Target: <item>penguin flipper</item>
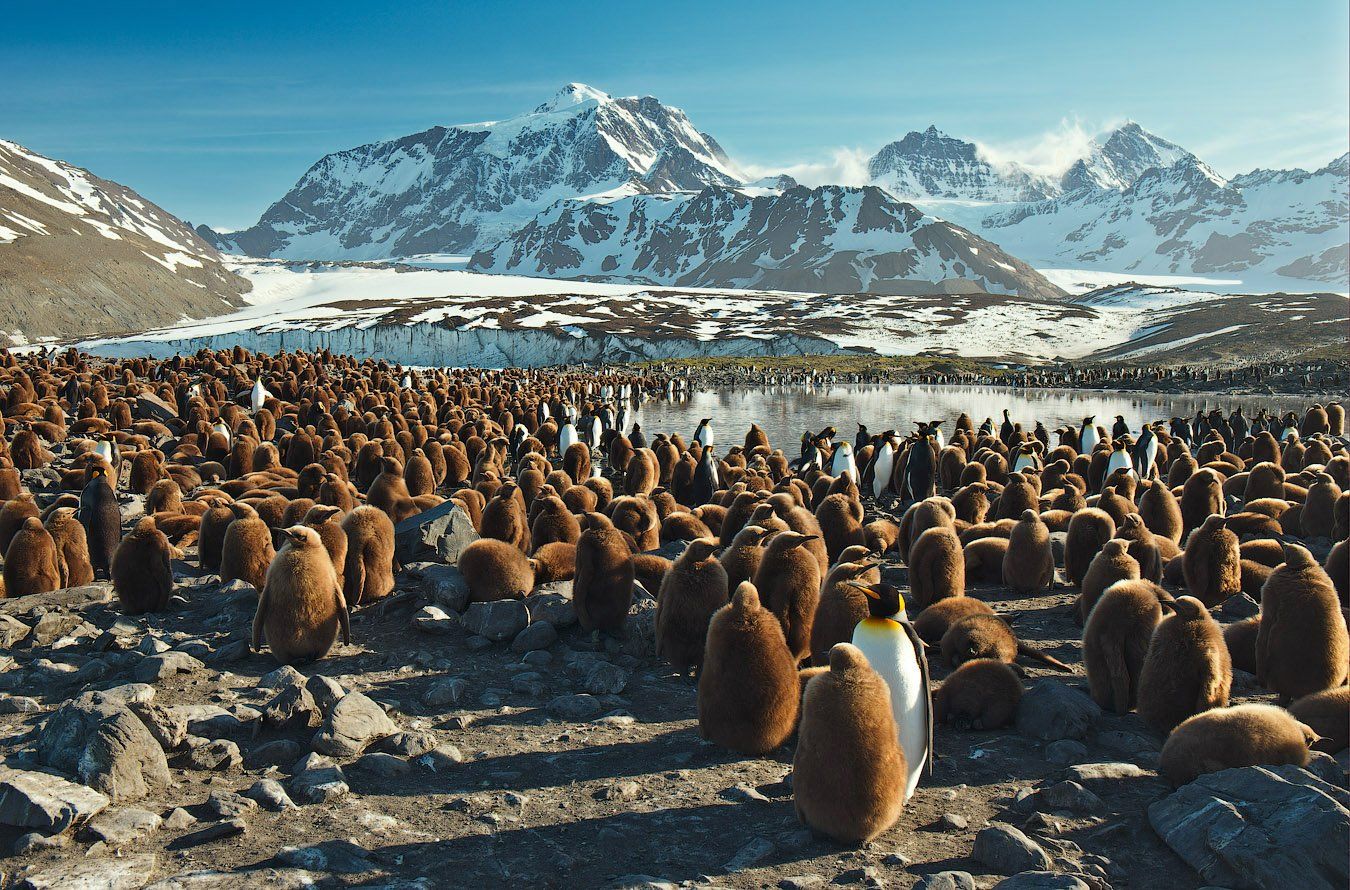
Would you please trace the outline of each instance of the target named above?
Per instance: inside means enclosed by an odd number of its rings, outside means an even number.
[[[899,622],[907,635],[916,654],[923,682],[926,732],[927,738],[925,772],[930,779],[933,775],[934,753],[933,739],[934,733],[932,699],[929,670],[924,644],[910,622],[908,620]]]

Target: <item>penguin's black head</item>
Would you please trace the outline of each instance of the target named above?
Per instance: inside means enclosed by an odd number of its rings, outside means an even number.
[[[900,613],[904,608],[904,601],[899,589],[886,583],[866,584],[850,580],[849,585],[859,589],[868,596],[869,615],[874,618],[890,618]]]

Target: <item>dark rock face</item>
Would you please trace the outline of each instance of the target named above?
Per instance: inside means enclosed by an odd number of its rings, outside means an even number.
[[[951,137],[931,126],[923,132],[911,132],[902,139],[884,146],[868,163],[869,179],[899,197],[912,199],[928,197],[996,201],[1035,201],[1058,195],[1058,185],[1051,179],[1011,165],[996,166],[981,156],[976,144]]]
[[[640,195],[607,202],[558,202],[493,248],[475,254],[469,266],[475,271],[630,281],[684,287],[742,287],[794,291],[897,294],[930,293],[954,281],[973,290],[1054,298],[1064,294],[1027,264],[965,230],[926,214],[875,187],[795,186],[776,194],[752,194],[732,188],[707,187],[694,194]]]

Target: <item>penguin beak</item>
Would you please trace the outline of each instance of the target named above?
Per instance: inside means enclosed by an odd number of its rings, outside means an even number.
[[[860,590],[872,599],[880,599],[880,595],[876,590],[874,585],[869,585],[859,582],[850,580],[845,584]]]

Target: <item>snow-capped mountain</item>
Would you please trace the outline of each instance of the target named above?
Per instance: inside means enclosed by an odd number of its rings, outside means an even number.
[[[976,144],[951,137],[932,126],[922,132],[910,132],[901,140],[887,144],[868,161],[869,180],[902,200],[921,200],[925,198],[959,199],[996,202],[1033,201],[1051,197],[1059,193],[1059,187],[1053,178],[1039,175],[1013,164],[994,164],[982,157]]]
[[[744,179],[714,139],[696,130],[682,111],[650,97],[617,98],[574,82],[528,113],[500,121],[430,129],[395,140],[373,143],[328,155],[312,166],[288,193],[265,212],[256,226],[218,239],[223,249],[250,255],[292,258],[363,259],[469,251],[495,242],[559,199],[605,194],[630,194],[738,184]]]
[[[1194,157],[1184,149],[1145,130],[1132,120],[1106,134],[1105,140],[1095,139],[1090,143],[1087,155],[1074,162],[1061,178],[1060,184],[1063,191],[1069,192],[1085,188],[1094,189],[1126,189],[1148,169],[1170,167],[1184,158]]]
[[[1314,173],[1300,170],[1256,171],[1227,181],[1193,156],[1186,154],[1169,167],[1147,169],[1125,189],[1081,189],[1047,201],[1013,206],[987,215],[978,223],[979,234],[1044,267],[1096,268],[1145,274],[1239,274],[1321,281],[1346,287],[1348,243],[1350,239],[1347,196],[1350,185],[1345,155]]]
[[[0,140],[0,307],[0,345],[12,345],[50,337],[127,331],[219,314],[241,305],[240,296],[250,285],[224,267],[216,249],[198,237],[189,226],[126,187],[98,177],[81,168],[37,154],[13,142]]]
[[[875,187],[795,186],[776,194],[714,186],[690,193],[628,196],[611,200],[559,201],[502,242],[473,256],[469,268],[474,271],[637,282],[665,286],[758,288],[829,293],[927,293],[946,289],[1060,298],[1064,294],[1025,263],[966,230],[930,216]]]

